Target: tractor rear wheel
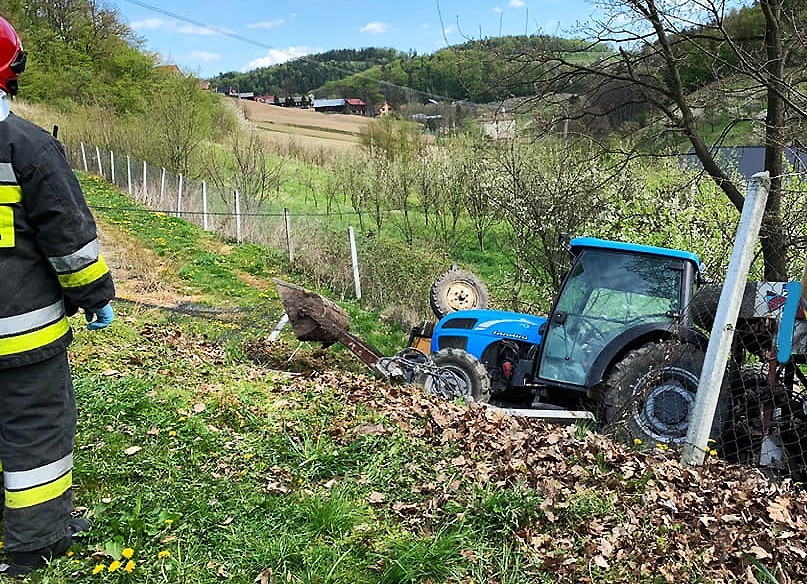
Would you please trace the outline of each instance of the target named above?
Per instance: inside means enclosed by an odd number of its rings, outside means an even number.
[[[432,285],[430,292],[430,305],[434,314],[438,319],[458,310],[464,310],[482,308],[487,308],[489,301],[488,292],[484,283],[475,274],[462,270],[450,270],[438,276]]]
[[[605,426],[622,438],[647,444],[681,444],[686,437],[705,354],[701,349],[691,344],[672,341],[665,341],[657,343],[651,343],[628,353],[613,369],[608,378],[602,398],[602,404]],[[727,380],[723,386],[712,426],[711,436],[719,445],[721,432],[727,416],[730,400]]]
[[[490,378],[483,364],[471,354],[461,349],[447,348],[439,351],[431,356],[433,363],[439,368],[436,378],[429,376],[422,377],[418,382],[431,392],[452,399],[463,398],[482,403],[489,402],[491,391]]]

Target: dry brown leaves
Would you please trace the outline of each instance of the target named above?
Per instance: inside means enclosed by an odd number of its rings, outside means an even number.
[[[312,386],[342,393],[349,402],[361,403],[383,414],[407,434],[434,445],[450,443],[459,448],[462,454],[446,462],[436,483],[420,486],[420,494],[434,492],[430,502],[414,510],[413,505],[375,498],[374,505],[388,504],[391,512],[399,516],[436,513],[447,492],[464,480],[510,487],[521,483],[542,493],[545,522],[516,534],[521,545],[541,561],[542,569],[553,571],[561,580],[586,581],[591,565],[638,577],[660,574],[668,582],[688,581],[694,570],[710,581],[748,580],[751,564],[762,565],[785,580],[803,583],[807,577],[807,492],[767,480],[757,471],[712,460],[702,467],[681,466],[674,451],[637,451],[596,433],[581,433],[573,426],[553,426],[533,419],[509,417],[479,405],[462,406],[425,395],[415,386],[393,386],[362,375],[329,372],[294,381],[310,391]],[[613,511],[605,516],[583,517],[572,531],[564,517],[575,494],[596,493],[613,501]],[[347,436],[389,432],[382,426],[358,426],[339,431]],[[582,554],[559,552],[578,549],[585,548]]]

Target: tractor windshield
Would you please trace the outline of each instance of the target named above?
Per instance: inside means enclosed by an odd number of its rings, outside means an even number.
[[[629,329],[648,322],[666,321],[672,323],[680,311],[683,259],[604,250],[585,250],[581,254],[564,284],[548,324],[539,372],[541,379],[584,386],[589,369],[604,347],[619,335]]]

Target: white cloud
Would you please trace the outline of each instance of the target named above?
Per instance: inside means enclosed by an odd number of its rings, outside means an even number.
[[[204,51],[195,50],[185,55],[184,60],[198,61],[207,62],[217,60],[222,58],[221,54]]]
[[[525,6],[527,4],[522,0],[511,0],[508,2],[508,6],[512,8],[520,8]]]
[[[443,31],[445,35],[450,35],[456,32],[457,28],[453,25],[448,25],[450,26],[445,27]]]
[[[145,30],[165,28],[169,28],[173,23],[160,18],[148,18],[143,20],[134,21],[129,24],[130,28],[134,30]]]
[[[247,28],[254,29],[271,29],[279,27],[285,24],[286,20],[282,18],[270,20],[251,23],[247,25]]]
[[[372,21],[364,25],[360,30],[361,33],[377,34],[381,34],[389,30],[390,24],[378,21]]]
[[[503,11],[501,7],[500,6],[496,6],[490,10],[493,12],[496,13],[502,13]]]
[[[283,63],[287,61],[313,53],[314,49],[304,46],[291,46],[286,49],[270,49],[265,56],[261,57],[250,62],[240,69],[243,72],[253,69],[272,66]]]

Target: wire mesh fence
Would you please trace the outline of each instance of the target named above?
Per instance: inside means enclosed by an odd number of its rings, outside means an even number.
[[[710,429],[706,455],[763,470],[769,476],[807,483],[807,378],[804,367],[807,363],[807,322],[802,305],[791,320],[784,314],[789,292],[784,282],[755,282],[746,285],[728,359],[723,368],[723,379]],[[636,445],[665,449],[683,446],[687,438],[701,374],[704,369],[707,344],[715,319],[722,285],[713,283],[697,290],[678,320],[652,338],[622,355],[605,380],[600,415],[608,431]]]

